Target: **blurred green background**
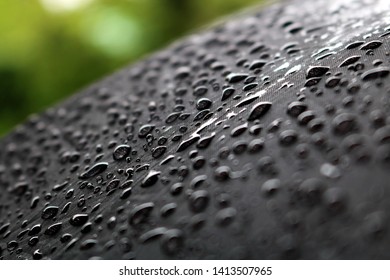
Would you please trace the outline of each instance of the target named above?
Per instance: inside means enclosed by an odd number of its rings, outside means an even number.
[[[5,134],[17,124],[23,121],[29,114],[40,111],[77,90],[150,52],[160,48],[177,38],[193,30],[210,23],[218,17],[234,12],[249,5],[261,2],[263,0],[0,0],[0,136]]]

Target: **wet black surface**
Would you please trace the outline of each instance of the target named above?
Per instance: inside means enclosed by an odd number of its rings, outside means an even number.
[[[390,236],[388,230],[390,203],[390,67],[389,63],[390,5],[387,1],[300,1],[296,0],[234,19],[209,31],[187,38],[135,65],[116,73],[39,116],[34,116],[0,142],[0,256],[4,259],[230,259],[277,259],[292,258],[315,259],[353,259],[390,258]]]

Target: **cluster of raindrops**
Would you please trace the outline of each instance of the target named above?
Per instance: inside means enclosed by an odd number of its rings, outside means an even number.
[[[328,0],[299,4],[301,22],[296,21],[297,3],[276,5],[265,11],[234,20],[199,35],[194,35],[139,63],[123,70],[39,116],[33,116],[0,143],[0,185],[5,189],[0,195],[0,257],[6,259],[57,259],[76,258],[89,259],[184,258],[294,258],[304,257],[327,258],[340,256],[338,249],[353,246],[342,235],[353,235],[357,242],[368,242],[386,237],[387,218],[382,201],[390,160],[390,84],[389,27],[383,22],[373,22],[381,13],[365,18],[345,16],[375,4],[363,1],[335,12],[325,7]],[[329,18],[329,23],[320,22],[320,18]]]

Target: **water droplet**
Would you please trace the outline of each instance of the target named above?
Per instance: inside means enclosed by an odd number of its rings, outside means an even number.
[[[250,96],[244,99],[238,103],[235,107],[242,107],[250,104],[255,101],[255,100],[259,98],[259,96],[253,95],[255,96]]]
[[[152,132],[155,127],[154,125],[147,124],[140,127],[138,135],[139,138],[144,138],[149,134]]]
[[[194,135],[194,136],[180,143],[179,148],[178,146],[177,152],[179,152],[183,151],[196,142],[200,139],[200,136],[198,135]]]
[[[372,69],[365,72],[361,75],[363,81],[367,81],[372,80],[379,78],[383,78],[389,75],[390,71],[390,68],[388,67],[378,67],[373,69]]]
[[[324,202],[327,207],[331,212],[331,213],[336,214],[342,212],[346,207],[346,196],[345,192],[341,189],[336,187],[334,187],[327,189],[324,193]]]
[[[197,190],[192,193],[189,198],[189,204],[192,211],[196,212],[200,212],[204,210],[207,206],[209,201],[209,195],[207,191],[205,190]]]
[[[31,236],[36,235],[40,232],[42,227],[41,228],[41,224],[36,224],[38,225],[35,225],[29,230],[28,235]]]
[[[307,110],[307,106],[305,103],[298,101],[293,101],[295,102],[291,102],[288,106],[287,111],[288,114],[294,117],[298,117],[301,113]]]
[[[140,205],[134,207],[134,208],[130,213],[129,219],[129,223],[132,225],[138,225],[147,221],[147,220],[151,214],[151,213],[154,208],[154,203],[150,202],[146,203],[144,203]]]
[[[386,144],[390,143],[390,125],[388,125],[383,127],[382,127],[376,130],[374,134],[374,139],[375,139],[377,143],[382,144]]]
[[[59,210],[59,207],[55,206],[49,206],[45,208],[42,213],[41,218],[45,220],[53,218],[56,216]]]
[[[177,207],[177,204],[175,203],[169,203],[165,205],[160,209],[161,216],[165,218],[173,214],[175,211]]]
[[[285,146],[289,146],[295,143],[298,139],[298,135],[296,131],[294,130],[286,130],[282,132],[281,132],[279,136],[279,141],[281,145]]]
[[[139,239],[140,243],[144,244],[151,241],[155,240],[165,234],[167,230],[165,227],[158,227],[146,232],[139,237]]]
[[[317,77],[321,77],[322,76],[330,70],[330,67],[322,66],[310,66],[307,71],[306,74],[306,78],[308,79]]]
[[[144,179],[141,184],[141,187],[145,188],[153,186],[156,182],[157,183],[159,176],[161,172],[155,171],[153,170],[152,169]]]
[[[115,148],[113,155],[114,160],[122,160],[126,158],[130,153],[131,151],[131,147],[127,145],[121,145]]]
[[[338,115],[333,119],[332,123],[335,133],[342,135],[353,132],[353,131],[357,130],[358,126],[357,125],[356,118],[354,115],[347,113],[343,113]]]
[[[321,197],[326,188],[325,182],[317,178],[310,178],[305,180],[299,185],[298,189],[303,198],[310,206],[314,206],[319,204],[321,199]]]
[[[248,121],[253,121],[262,117],[269,111],[272,105],[272,103],[268,102],[259,102],[253,106],[250,112],[248,117]]]
[[[242,134],[247,130],[248,124],[246,123],[243,124],[236,127],[231,131],[231,135],[232,137],[236,137]]]
[[[122,199],[126,199],[131,195],[132,191],[132,187],[130,187],[125,189],[124,189],[121,194],[120,197]]]
[[[252,61],[249,67],[250,70],[253,70],[262,68],[267,62],[268,61],[262,60],[255,60],[253,61]]]
[[[197,101],[196,108],[199,110],[209,109],[212,105],[212,101],[210,99],[206,98],[202,98]]]
[[[97,240],[93,239],[88,239],[84,241],[80,244],[80,250],[85,251],[83,250],[88,250],[95,246],[98,243]]]
[[[167,150],[166,146],[159,146],[155,148],[152,151],[152,157],[154,158],[158,158],[162,156],[165,152]]]
[[[347,45],[346,48],[347,49],[353,49],[358,47],[362,45],[363,43],[364,45],[364,41],[356,41],[354,42],[353,42]]]
[[[174,255],[178,253],[184,244],[184,236],[182,231],[178,229],[170,229],[172,230],[167,230],[162,237],[161,242],[161,246],[163,251],[168,255]]]
[[[236,209],[230,207],[221,210],[217,212],[216,217],[216,224],[224,227],[230,225],[234,220],[237,214],[237,213]]]
[[[370,50],[375,49],[381,46],[382,44],[382,42],[377,40],[372,41],[368,42],[363,45],[362,45],[360,49],[363,50]]]
[[[211,143],[214,137],[215,137],[215,133],[213,133],[209,136],[206,136],[199,139],[197,143],[196,147],[200,149],[204,149],[208,147]]]
[[[361,57],[362,56],[351,56],[347,58],[338,66],[340,67],[344,67],[352,64],[358,61]]]
[[[262,186],[261,187],[261,192],[266,196],[270,196],[274,195],[278,192],[281,187],[281,182],[279,179],[273,178],[275,179],[270,179],[264,182]]]
[[[51,225],[45,230],[44,234],[49,236],[53,236],[57,234],[61,229],[62,227],[62,223],[60,222],[61,223],[56,223]]]
[[[222,96],[221,101],[224,101],[230,97],[235,91],[235,89],[233,88],[229,88],[231,87],[224,89],[222,93]]]
[[[33,258],[34,260],[38,260],[42,259],[43,255],[39,249],[38,249],[34,251],[33,254]]]
[[[230,167],[226,166],[219,166],[215,171],[214,175],[216,180],[219,181],[225,181],[229,179],[230,179],[231,170]]]
[[[243,73],[233,73],[229,74],[226,78],[228,82],[232,83],[236,83],[241,81],[247,78],[250,75]]]
[[[98,163],[93,166],[85,172],[80,175],[79,178],[82,179],[87,179],[95,176],[103,172],[107,169],[108,165],[108,163],[106,162],[102,162]]]
[[[74,226],[81,226],[85,224],[88,220],[89,218],[88,214],[75,214],[69,221],[70,224]]]
[[[329,163],[325,163],[321,165],[320,170],[321,174],[325,176],[326,177],[330,178],[335,179],[341,176],[341,173],[338,167]]]
[[[364,219],[364,231],[366,235],[376,241],[378,241],[378,239],[383,237],[386,231],[387,227],[386,216],[384,212],[380,211],[376,211],[367,215]]]

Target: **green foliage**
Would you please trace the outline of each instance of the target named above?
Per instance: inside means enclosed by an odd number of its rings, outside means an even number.
[[[31,113],[38,112],[94,81],[158,48],[194,29],[204,25],[218,17],[235,11],[245,6],[256,3],[262,0],[89,0],[86,4],[75,9],[55,9],[47,3],[65,3],[86,2],[86,0],[0,0],[0,135],[5,133]]]

